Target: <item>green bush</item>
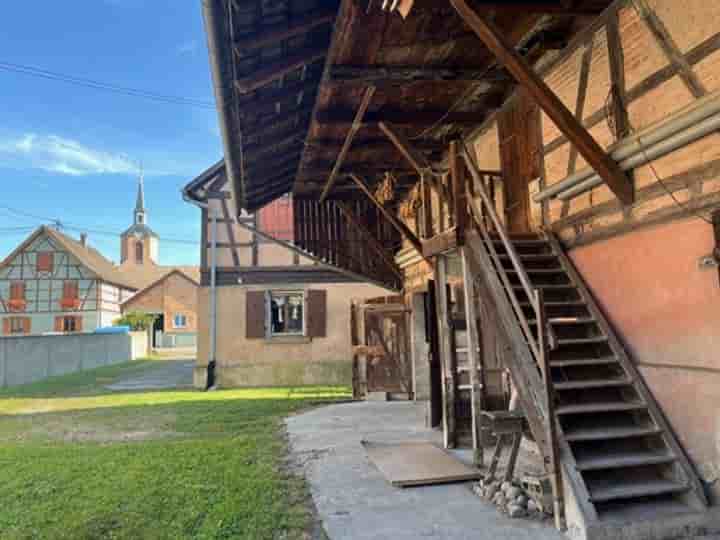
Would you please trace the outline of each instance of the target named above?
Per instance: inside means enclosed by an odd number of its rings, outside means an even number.
[[[144,331],[152,327],[155,320],[155,315],[145,313],[135,311],[137,312],[129,312],[112,323],[116,326],[129,326],[132,331]]]

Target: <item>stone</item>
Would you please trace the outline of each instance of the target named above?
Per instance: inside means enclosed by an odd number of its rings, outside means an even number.
[[[527,510],[532,513],[540,512],[540,509],[538,505],[534,500],[530,499],[527,503]]]
[[[506,491],[512,487],[512,485],[510,482],[506,481],[501,484],[501,489],[504,491]]]
[[[524,494],[523,490],[517,487],[513,486],[512,486],[506,490],[504,490],[506,497],[513,500],[520,496]]]
[[[526,509],[521,506],[514,504],[510,504],[507,506],[507,510],[509,517],[513,518],[517,518],[526,517],[527,513]]]
[[[485,489],[485,494],[486,498],[492,500],[495,495],[499,492],[498,488],[496,484],[489,484]]]
[[[529,501],[528,497],[525,495],[520,495],[514,500],[515,504],[516,504],[525,508],[527,508]]]
[[[504,507],[507,502],[506,498],[504,496],[501,492],[498,492],[493,499],[493,503],[500,507]]]

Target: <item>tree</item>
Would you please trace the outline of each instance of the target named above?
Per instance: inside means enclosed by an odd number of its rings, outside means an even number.
[[[155,315],[136,311],[127,313],[113,322],[113,325],[118,326],[129,326],[132,331],[145,331],[153,326],[155,319]]]

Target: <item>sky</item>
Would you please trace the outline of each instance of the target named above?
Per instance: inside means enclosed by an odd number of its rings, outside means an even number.
[[[89,242],[112,261],[119,261],[119,234],[131,224],[140,166],[144,172],[148,225],[160,236],[160,264],[199,264],[200,210],[182,200],[180,188],[222,157],[222,150],[213,97],[200,0],[74,0],[70,2],[5,2],[0,29],[0,259],[13,250],[34,228],[55,218],[65,225],[64,232],[77,238],[82,230],[88,230]],[[30,67],[157,94],[177,96],[205,104],[201,106],[178,105],[51,80],[7,70],[8,64]]]

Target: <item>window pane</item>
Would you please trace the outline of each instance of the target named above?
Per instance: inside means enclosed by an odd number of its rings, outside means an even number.
[[[271,321],[273,334],[303,334],[303,319],[304,315],[303,304],[303,292],[297,293],[271,293]]]

